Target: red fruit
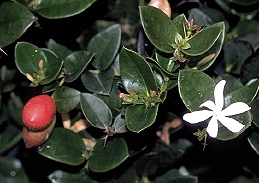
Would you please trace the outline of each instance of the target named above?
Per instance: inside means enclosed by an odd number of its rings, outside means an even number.
[[[24,123],[26,128],[33,131],[40,131],[49,126],[54,117],[56,112],[56,108],[55,101],[49,96],[45,94],[43,94],[32,98],[26,103],[23,109],[22,114],[22,119]]]

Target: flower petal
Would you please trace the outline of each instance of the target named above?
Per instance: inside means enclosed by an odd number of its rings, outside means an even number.
[[[230,105],[219,113],[221,114],[219,115],[224,116],[229,116],[239,114],[247,111],[251,109],[251,107],[249,107],[246,103],[242,102],[237,102],[235,103],[234,103]]]
[[[196,123],[201,122],[207,119],[213,115],[213,111],[206,110],[202,110],[200,111],[196,111],[189,113],[185,114],[183,117],[184,120],[190,123]]]
[[[206,107],[213,111],[216,109],[216,106],[214,102],[210,100],[207,101],[203,103],[198,107],[202,108],[200,107]]]
[[[222,124],[223,125],[230,130],[230,131],[235,133],[240,131],[245,125],[244,125],[240,123],[236,120],[232,118],[221,116],[219,116],[218,119]]]
[[[224,98],[223,94],[224,88],[226,82],[225,80],[221,80],[215,87],[214,91],[214,95],[216,107],[216,112],[218,112],[222,110],[224,103]]]
[[[218,125],[217,118],[213,116],[210,121],[207,128],[207,132],[209,135],[210,136],[214,138],[216,138],[218,133]]]

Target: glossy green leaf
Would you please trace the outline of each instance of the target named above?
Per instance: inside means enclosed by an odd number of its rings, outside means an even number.
[[[80,92],[77,90],[69,87],[63,86],[61,86],[56,88],[52,96],[54,98],[56,105],[56,110],[60,113],[68,113],[75,108],[76,108],[80,101]]]
[[[73,51],[64,46],[59,44],[52,39],[49,39],[48,43],[47,44],[47,48],[52,51],[59,57],[64,60],[65,60],[65,58],[73,52]]]
[[[127,131],[125,118],[121,116],[123,115],[121,114],[120,114],[117,116],[116,117],[114,121],[114,124],[112,126],[114,127],[115,133],[125,133]]]
[[[222,74],[218,76],[215,81],[218,82],[221,80],[225,80],[226,82],[226,84],[224,88],[224,94],[229,94],[229,93],[238,89],[242,87],[243,87],[243,85],[239,79],[229,74]]]
[[[251,6],[257,3],[259,1],[257,0],[248,0],[250,1],[244,0],[229,0],[229,2],[237,4],[243,6]]]
[[[83,171],[82,171],[78,173],[69,173],[64,171],[58,170],[56,170],[48,176],[48,178],[51,182],[60,183],[70,183],[74,182],[79,183],[95,183],[95,181],[91,180],[91,178]]]
[[[259,86],[259,80],[255,79],[250,82],[249,85],[243,86],[243,87],[236,90],[228,94],[225,98],[225,105],[228,106],[233,103],[236,102],[241,102],[248,103],[252,101],[257,94]]]
[[[259,67],[259,55],[253,55],[247,59],[245,63],[242,67],[241,69],[240,78],[243,83],[245,83],[252,79],[257,78],[259,79],[259,72],[257,72],[257,68]]]
[[[253,150],[259,155],[259,134],[255,132],[252,132],[250,136],[248,137],[248,141]]]
[[[45,66],[43,65],[45,69],[44,74],[44,80],[43,78],[40,82],[41,85],[43,85],[47,84],[56,79],[56,78],[60,72],[62,68],[63,63],[62,59],[58,58],[55,54],[55,53],[50,50],[46,49],[42,49],[47,59],[47,65]]]
[[[137,105],[129,106],[126,108],[125,115],[126,125],[129,130],[135,132],[139,133],[139,132],[152,125],[154,122],[156,118],[158,110],[159,105],[154,106],[156,107],[151,107],[144,104],[142,105]]]
[[[200,71],[196,70],[186,69],[182,69],[184,70],[180,70],[178,80],[178,87],[180,96],[185,105],[190,111],[194,111],[199,109],[200,104],[208,100],[210,100],[214,101],[214,90],[215,84],[212,78],[210,77],[206,74]]]
[[[42,60],[43,60],[43,65],[46,66],[47,64],[47,59],[43,51],[43,50],[32,44],[27,42],[18,42],[15,47],[15,62],[17,67],[22,74],[26,75],[26,73],[30,73],[30,74],[39,72],[39,61]]]
[[[174,50],[172,46],[170,45],[175,42],[175,37],[178,31],[177,29],[181,27],[175,26],[174,22],[161,10],[157,8],[150,6],[141,6],[139,7],[140,13],[140,17],[142,25],[147,36],[150,41],[155,47],[164,52],[168,53],[172,53]],[[181,22],[181,26],[182,28],[184,22],[185,21]]]
[[[188,49],[181,49],[182,52],[188,55],[193,56],[201,55],[202,54],[209,50],[215,43],[219,37],[221,33],[221,32],[225,30],[224,24],[223,22],[219,22],[219,23],[214,24],[205,28],[195,36],[188,41],[191,47]]]
[[[222,47],[224,43],[225,39],[225,27],[223,23],[219,23],[217,24],[221,24],[223,28],[222,30],[223,30],[220,34],[218,38],[211,48],[209,50],[202,54],[197,56],[193,57],[190,58],[190,62],[188,63],[189,67],[193,67],[201,71],[203,71],[210,67],[214,62],[217,58],[220,53],[221,53]]]
[[[67,74],[66,79],[65,81],[69,83],[72,82],[77,79],[80,75],[85,69],[86,67],[90,62],[94,55],[94,53],[92,53],[85,51],[76,51],[67,56],[64,62],[64,66],[66,69],[68,76]]]
[[[251,44],[247,41],[242,38],[238,38],[236,39],[232,39],[225,44],[224,49],[224,60],[226,67],[226,71],[228,72],[232,71],[235,74],[240,74],[240,71],[243,65],[247,58],[251,56],[254,52],[254,50]]]
[[[88,166],[91,171],[96,172],[106,172],[113,169],[121,164],[129,156],[127,144],[123,138],[108,138],[107,142],[104,146],[104,141],[103,139],[99,140],[95,146],[91,156],[88,161]]]
[[[114,79],[111,91],[110,91],[109,95],[106,95],[96,94],[98,98],[102,99],[109,107],[112,113],[113,117],[117,116],[117,115],[121,112],[122,104],[121,98],[119,98],[119,95],[121,91],[119,89],[118,82],[117,84],[118,80]]]
[[[136,92],[136,94],[143,96],[149,96],[150,94],[150,90],[158,91],[157,90],[157,88],[155,79],[150,67],[143,57],[142,57],[136,53],[123,47],[120,53],[120,66],[121,76],[122,82],[125,88],[128,93],[132,92]]]
[[[230,116],[230,117],[235,119],[236,120],[240,123],[245,125],[245,126],[242,130],[237,133],[234,133],[230,131],[225,127],[220,125],[219,128],[217,139],[222,140],[230,140],[237,137],[238,136],[242,133],[250,126],[251,126],[252,117],[250,111],[234,116]]]
[[[116,24],[109,27],[98,33],[92,38],[88,44],[87,49],[89,51],[96,53],[95,57],[92,64],[97,69],[101,71],[105,70],[110,66],[114,59],[118,51],[120,45],[121,37],[121,28],[119,24]]]
[[[0,43],[1,47],[4,47],[12,43],[25,33],[25,32],[32,24],[36,19],[36,17],[25,7],[17,3],[9,2],[5,2],[1,4],[0,9],[0,38]]]
[[[1,157],[0,160],[0,181],[3,183],[17,183],[15,182],[24,183],[30,183],[29,179],[24,169],[20,160],[13,157]]]
[[[259,126],[259,112],[258,114],[259,108],[259,98],[257,98],[253,100],[249,103],[249,105],[251,108],[250,112],[251,112],[253,118],[252,121],[258,128]]]
[[[83,113],[86,118],[92,126],[102,129],[107,129],[108,125],[111,124],[112,120],[112,116],[111,112],[109,108],[102,100],[95,96],[91,94],[87,93],[81,93],[80,98],[80,102]]]
[[[139,182],[139,177],[136,172],[135,169],[131,168],[129,169],[120,176],[117,180],[119,183],[121,182],[122,183],[134,183],[132,182],[137,183]]]
[[[38,153],[50,159],[67,164],[72,165],[78,165],[83,163],[87,157],[86,158],[86,153],[85,146],[83,142],[81,137],[76,133],[70,130],[64,128],[58,127],[53,130],[53,131],[50,137],[45,143],[38,147],[37,148]]]
[[[222,12],[218,10],[213,8],[207,7],[203,6],[205,7],[195,8],[193,8],[188,11],[188,17],[189,20],[193,19],[194,20],[194,24],[201,26],[208,26],[218,22],[225,21],[225,17],[223,13]],[[228,21],[224,22],[227,23],[227,22]]]
[[[96,0],[83,0],[85,1],[77,0],[61,0],[57,1],[47,0],[43,0],[39,1],[36,1],[33,3],[31,5],[32,10],[44,17],[46,18],[53,19],[63,18],[72,16],[78,14],[82,12],[93,4]]]
[[[109,95],[113,82],[114,74],[114,70],[112,69],[108,69],[104,71],[91,72],[93,71],[85,71],[81,76],[81,78],[82,82],[86,89],[92,92],[104,95]]]

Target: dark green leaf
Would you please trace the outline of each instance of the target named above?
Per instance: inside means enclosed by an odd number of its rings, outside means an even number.
[[[93,4],[96,0],[83,0],[85,1],[77,0],[61,0],[57,1],[47,0],[40,0],[42,1],[37,1],[31,5],[32,10],[44,17],[46,18],[53,19],[63,18],[72,16],[78,14],[82,12]]]
[[[118,166],[129,156],[128,152],[128,148],[126,143],[124,139],[122,138],[108,138],[107,142],[104,146],[104,141],[103,139],[99,140],[95,146],[91,156],[88,161],[88,166],[91,171],[98,172],[106,172]]]
[[[47,59],[47,65],[43,67],[46,69],[44,73],[44,77],[46,77],[40,81],[40,84],[43,85],[47,84],[51,82],[56,79],[56,78],[60,72],[62,68],[63,63],[62,59],[58,58],[55,54],[55,53],[47,49],[42,49]]]
[[[94,36],[90,41],[87,47],[87,50],[96,53],[95,58],[92,64],[96,68],[101,71],[105,70],[110,66],[114,59],[118,51],[120,45],[121,37],[121,28],[119,24],[115,24],[105,29]]]
[[[120,114],[117,116],[116,117],[114,121],[114,124],[112,126],[114,127],[115,133],[125,133],[127,131],[125,118],[122,118],[122,114]]]
[[[12,43],[16,40],[22,35],[23,35],[25,31],[29,28],[36,19],[36,17],[25,7],[17,3],[9,2],[5,2],[1,4],[0,9],[0,38],[0,43],[1,47],[4,47]]]
[[[56,110],[60,113],[68,113],[78,105],[80,101],[80,93],[78,90],[64,86],[59,86],[61,87],[57,87],[52,95],[55,101],[56,105]]]
[[[198,70],[184,69],[185,70],[180,70],[179,74],[178,83],[178,87],[180,96],[186,107],[191,111],[193,111],[198,110],[200,105],[204,102],[208,100],[210,100],[214,101],[214,90],[215,84],[212,78],[210,77],[206,74]]]
[[[184,170],[171,169],[164,174],[160,176],[156,177],[154,183],[162,183],[160,182],[167,183],[198,183],[198,177],[196,176],[188,175],[188,173],[187,171],[185,172],[182,171]],[[187,173],[187,175],[185,174],[186,173]]]
[[[39,69],[39,61],[42,60],[43,60],[43,65],[46,66],[47,64],[47,59],[43,51],[44,50],[42,50],[36,46],[30,43],[24,42],[19,42],[16,44],[15,51],[15,62],[17,67],[22,74],[26,75],[26,73],[30,73],[30,74],[34,73],[38,73]]]
[[[68,76],[66,76],[66,82],[70,83],[77,79],[80,75],[85,69],[88,64],[89,64],[91,60],[94,55],[94,53],[92,53],[85,51],[76,51],[67,56],[64,63],[64,66],[67,72]]]
[[[96,182],[92,180],[91,179],[84,171],[82,171],[78,173],[70,173],[59,170],[56,170],[48,176],[48,178],[51,182],[60,183],[92,183]]]
[[[250,1],[244,0],[229,0],[229,2],[237,4],[243,6],[251,6],[257,3],[259,1],[257,0],[248,0]]]
[[[248,141],[253,150],[259,155],[259,134],[255,132],[251,133],[252,134],[248,137]]]
[[[153,124],[156,118],[159,105],[158,104],[154,107],[152,107],[148,106],[144,104],[142,105],[137,105],[129,106],[126,108],[125,115],[126,125],[130,131],[137,132],[139,132]]]
[[[120,97],[119,99],[119,95],[121,91],[120,91],[118,87],[119,87],[117,82],[119,81],[115,79],[113,82],[112,88],[109,94],[110,95],[105,95],[97,94],[97,98],[98,97],[104,101],[109,107],[112,113],[113,117],[117,116],[121,111],[122,105],[122,101]]]
[[[199,8],[193,8],[188,11],[189,19],[189,20],[193,19],[194,20],[194,24],[202,26],[208,26],[218,22],[225,21],[225,17],[223,13],[220,11],[216,9],[207,7],[201,7]],[[224,22],[227,23],[227,22],[228,21]]]
[[[225,80],[226,82],[226,84],[224,88],[224,94],[227,94],[240,88],[244,86],[243,85],[238,78],[235,77],[229,74],[222,74],[218,76],[215,81],[218,82],[222,80]]]
[[[188,41],[191,47],[188,49],[181,49],[182,52],[188,55],[193,56],[201,55],[202,54],[209,50],[215,43],[220,36],[220,34],[225,30],[224,23],[222,22],[218,22],[220,23],[217,23],[205,28],[195,36]]]
[[[252,117],[250,111],[243,113],[236,116],[230,116],[230,117],[235,119],[236,120],[240,123],[245,125],[245,126],[242,130],[237,133],[234,133],[230,131],[225,127],[223,126],[219,126],[219,129],[217,139],[222,140],[229,140],[235,138],[245,131],[249,126],[251,126]]]
[[[241,102],[248,103],[252,101],[257,94],[259,85],[259,80],[255,79],[256,80],[252,80],[248,85],[244,86],[243,87],[236,90],[228,94],[225,98],[225,106],[229,106],[231,104],[235,102]]]
[[[228,72],[232,71],[235,74],[240,74],[241,67],[242,67],[247,58],[251,56],[254,52],[254,50],[252,46],[248,41],[241,38],[236,38],[238,39],[232,39],[225,44],[224,49],[224,60],[226,67],[226,71]]]
[[[71,165],[78,165],[84,162],[87,157],[84,143],[83,142],[81,137],[76,133],[70,130],[63,128],[55,128],[52,133],[49,139],[43,144],[37,148],[38,153],[46,157],[56,161]]]
[[[120,66],[121,76],[122,82],[124,86],[128,93],[132,92],[136,92],[136,94],[143,96],[149,96],[150,94],[150,90],[158,91],[157,90],[157,88],[155,79],[150,67],[143,57],[142,57],[136,53],[123,47],[120,53]]]
[[[171,46],[175,41],[175,37],[178,31],[177,29],[180,28],[180,27],[176,26],[172,20],[161,10],[157,8],[150,6],[141,6],[139,7],[140,13],[140,18],[145,32],[148,38],[153,45],[160,50],[167,53],[172,53],[174,50],[172,46]],[[181,22],[181,28],[186,21],[186,18],[185,21]]]
[[[191,67],[192,67],[196,68],[201,71],[205,70],[206,69],[212,65],[217,58],[221,51],[225,40],[225,27],[223,23],[218,23],[218,25],[222,26],[222,30],[223,30],[220,34],[218,38],[211,48],[209,50],[202,54],[195,57],[191,57],[190,59],[190,63],[187,64]]]
[[[95,72],[87,71],[82,74],[81,77],[82,82],[86,89],[92,92],[99,94],[105,95],[109,95],[113,82],[114,74],[114,70],[112,69],[106,69],[108,70],[98,72],[100,71]]]
[[[102,100],[95,96],[91,94],[87,93],[81,93],[80,98],[80,102],[83,113],[86,118],[92,126],[102,129],[107,129],[108,125],[111,124],[112,120],[112,116],[111,112],[109,108]]]
[[[249,103],[249,105],[251,108],[250,112],[251,112],[253,118],[252,121],[258,128],[259,126],[259,112],[258,114],[259,108],[259,98],[257,98],[253,100]]]
[[[255,55],[250,57],[249,57],[244,64],[241,69],[240,78],[243,83],[245,83],[252,79],[257,78],[259,79],[259,72],[257,72],[257,68],[259,68],[259,55]]]
[[[117,179],[118,183],[137,183],[139,182],[139,178],[136,172],[133,168],[128,169],[123,175],[122,175]]]
[[[0,179],[2,183],[17,183],[15,182],[24,183],[30,183],[26,173],[23,168],[22,165],[21,161],[13,157],[1,157],[0,160]]]
[[[51,50],[59,57],[63,60],[65,60],[66,57],[72,53],[72,51],[66,47],[57,43],[52,39],[49,39],[47,46],[48,49]]]

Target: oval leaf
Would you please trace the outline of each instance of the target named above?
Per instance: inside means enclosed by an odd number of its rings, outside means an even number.
[[[77,79],[79,76],[84,70],[91,60],[94,55],[94,53],[92,53],[85,51],[76,51],[67,56],[64,62],[64,67],[66,68],[67,72],[66,80],[65,81],[69,83]]]
[[[107,142],[104,147],[104,139],[97,141],[91,156],[88,161],[88,166],[91,171],[96,172],[106,172],[118,166],[129,156],[127,144],[123,138],[112,138],[107,140]]]
[[[43,60],[43,65],[46,66],[47,64],[47,59],[44,53],[41,49],[34,45],[30,43],[24,42],[18,42],[15,47],[15,62],[17,67],[22,74],[26,75],[26,73],[30,73],[30,74],[39,72],[39,61],[42,60]]]
[[[121,76],[122,82],[125,88],[128,93],[132,92],[136,92],[136,94],[144,96],[149,96],[150,94],[150,90],[152,90],[157,91],[157,87],[154,75],[153,74],[150,67],[143,57],[132,51],[125,48],[122,48],[121,52],[120,53],[120,66]]]
[[[107,129],[108,125],[111,124],[112,120],[112,114],[109,108],[102,100],[95,96],[91,94],[85,93],[81,93],[80,98],[80,102],[83,113],[86,118],[92,126],[102,129]]]
[[[92,92],[99,94],[105,95],[109,95],[111,88],[113,83],[114,73],[113,69],[107,69],[107,70],[95,73],[96,72],[87,71],[82,74],[81,77],[82,82],[86,89]]]
[[[80,93],[79,91],[72,88],[70,88],[65,86],[61,86],[56,88],[52,96],[53,96],[54,99],[56,104],[56,110],[60,113],[68,113],[78,105],[80,101]]]
[[[50,159],[67,164],[72,165],[78,165],[84,162],[86,158],[86,153],[85,146],[81,137],[76,133],[70,130],[63,128],[55,128],[52,133],[49,139],[43,144],[37,148],[38,153]]]
[[[172,53],[174,50],[171,44],[174,43],[176,34],[177,34],[177,26],[175,26],[174,22],[161,10],[152,6],[141,6],[139,7],[140,13],[140,17],[142,25],[147,36],[150,41],[155,47],[164,52],[168,53]],[[181,26],[183,27],[183,22],[181,22]]]
[[[253,150],[259,155],[259,137],[258,133],[255,132],[251,133],[252,134],[248,137],[248,141]]]
[[[132,105],[134,106],[129,106],[126,108],[125,115],[126,125],[128,128],[130,130],[138,133],[144,129],[152,125],[154,122],[156,118],[159,105],[154,106],[156,107],[152,107],[145,105]]]
[[[200,32],[195,36],[188,41],[191,47],[190,48],[185,50],[183,49],[181,49],[182,52],[188,55],[193,56],[201,55],[207,51],[212,47],[219,37],[221,33],[225,29],[224,22],[220,22],[207,27]]]
[[[42,16],[46,18],[53,19],[63,18],[72,16],[78,14],[82,12],[93,4],[96,0],[83,0],[85,1],[79,0],[61,0],[57,1],[49,0],[43,0],[39,1],[35,1],[31,6],[33,10],[34,11]]]
[[[87,50],[96,53],[95,58],[92,64],[96,68],[101,71],[105,70],[110,66],[114,59],[118,51],[120,45],[121,37],[121,28],[119,24],[116,24],[111,26],[96,34],[90,41],[87,47]]]
[[[40,82],[41,85],[43,85],[47,84],[56,79],[56,78],[60,72],[62,68],[63,63],[62,59],[58,58],[55,54],[55,53],[50,50],[46,49],[42,49],[48,61],[46,66],[44,65],[43,65],[45,69],[44,76],[44,80],[43,78]]]
[[[0,35],[0,43],[1,47],[4,47],[12,43],[20,37],[32,24],[36,19],[36,17],[25,7],[17,3],[9,2],[3,2],[0,7]]]
[[[214,90],[215,84],[212,78],[210,77],[206,74],[200,71],[196,70],[186,69],[182,69],[184,70],[180,70],[179,74],[178,83],[178,87],[180,96],[186,107],[191,111],[193,111],[198,110],[200,105],[204,102],[208,100],[210,100],[214,101]]]

